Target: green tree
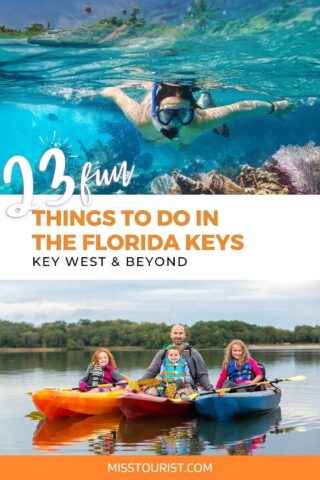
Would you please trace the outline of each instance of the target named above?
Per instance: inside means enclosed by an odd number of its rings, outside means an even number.
[[[4,25],[0,25],[0,32],[3,33],[11,33],[16,32],[18,31],[9,27],[7,27]]]
[[[135,26],[138,22],[137,14],[139,13],[139,8],[137,6],[133,6],[131,10],[131,14],[128,20],[128,23]]]
[[[35,348],[40,346],[40,336],[38,331],[35,331],[35,329],[32,329],[32,330],[24,332],[21,336],[24,346],[24,347],[29,348]]]
[[[50,322],[45,323],[38,327],[26,322],[11,322],[4,320],[0,320],[0,347],[55,347],[73,349],[81,349],[85,347],[114,346],[134,346],[152,349],[160,348],[169,341],[170,326],[164,323],[142,322],[134,322],[122,319],[89,321],[89,319],[81,319],[77,322],[68,324],[62,321]],[[198,348],[225,347],[232,339],[239,338],[250,344],[279,344],[287,342],[296,343],[320,343],[320,326],[299,325],[292,331],[277,328],[270,326],[259,326],[236,320],[212,320],[210,321],[199,321],[190,327],[185,326],[188,340],[191,344]]]
[[[303,326],[296,326],[294,330],[294,339],[295,343],[312,343],[313,337],[312,335],[313,327],[305,325],[301,325]]]
[[[39,23],[35,23],[26,28],[26,32],[35,32],[40,33],[46,30],[43,24]]]
[[[188,16],[190,20],[192,20],[193,25],[203,30],[208,23],[213,20],[217,19],[217,12],[221,9],[211,4],[206,0],[193,0],[187,10]]]
[[[320,343],[320,326],[318,325],[316,325],[313,329],[311,333],[312,341],[312,343]]]

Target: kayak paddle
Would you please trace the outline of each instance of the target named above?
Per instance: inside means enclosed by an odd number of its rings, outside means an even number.
[[[162,382],[158,379],[154,378],[149,378],[151,379],[138,380],[137,382],[140,387],[145,386],[157,386]]]
[[[46,387],[53,390],[62,391],[62,392],[75,391],[79,390],[79,387],[72,387],[58,388]],[[100,384],[96,386],[87,387],[89,391],[90,390],[96,388],[110,387],[114,386],[110,383],[108,384]],[[29,394],[27,395],[32,395],[33,393],[34,392],[30,391],[25,393]]]
[[[141,380],[136,381],[134,380],[128,380],[128,383],[129,387],[135,390],[139,391],[139,387],[150,386],[156,386],[160,384],[160,380],[153,378],[149,379]],[[104,388],[113,387],[113,384],[109,383],[110,384],[100,384],[96,386],[87,387],[88,391],[89,390],[96,388]],[[79,387],[67,387],[65,388],[58,389],[56,390],[63,391],[75,391],[79,390]],[[32,395],[33,392],[27,392],[28,395]]]
[[[139,380],[137,381],[128,379],[127,383],[128,383],[129,387],[135,389],[139,390],[140,389],[136,387],[151,386],[157,386],[160,382],[160,380],[156,379],[151,379]],[[100,384],[96,386],[91,386],[87,387],[87,389],[100,388],[111,387],[115,386],[111,383],[107,384]],[[79,387],[74,387],[72,388],[67,388],[59,389],[62,391],[70,391],[79,390]]]
[[[111,387],[114,385],[111,383],[107,384],[101,384],[94,386],[89,386],[88,385],[87,390],[90,390],[96,388],[102,388]],[[75,391],[79,390],[79,387],[68,387],[66,388],[59,389],[57,390],[64,391]]]
[[[200,396],[208,395],[214,393],[227,393],[235,390],[252,386],[271,385],[275,383],[291,381],[301,381],[306,379],[306,375],[297,375],[299,376],[289,377],[277,378],[273,380],[266,381],[262,381],[255,384],[247,385],[245,383],[237,385],[232,387],[217,389],[213,389],[213,390],[202,393],[197,393],[189,395],[189,399],[192,400]]]

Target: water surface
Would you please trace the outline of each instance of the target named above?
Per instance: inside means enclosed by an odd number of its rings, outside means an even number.
[[[135,455],[225,455],[229,454],[262,455],[304,455],[320,453],[320,428],[319,403],[320,387],[317,374],[320,363],[320,351],[258,351],[253,353],[255,358],[266,365],[268,379],[306,374],[308,378],[302,382],[282,383],[282,397],[280,408],[261,416],[219,423],[204,417],[166,418],[128,422],[119,414],[61,419],[62,420],[32,419],[26,415],[35,409],[27,392],[44,387],[58,387],[75,386],[85,371],[89,355],[82,352],[0,354],[1,416],[0,443],[0,454],[40,454]],[[117,352],[116,356],[120,370],[131,378],[139,378],[144,368],[153,357],[153,351],[137,352]],[[202,351],[209,369],[211,380],[216,381],[220,368],[223,351]]]

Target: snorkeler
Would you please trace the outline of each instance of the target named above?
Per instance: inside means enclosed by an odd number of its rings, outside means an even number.
[[[207,108],[201,105],[201,97],[197,103],[192,92],[192,88],[188,85],[183,85],[159,82],[155,82],[151,90],[141,104],[137,102],[128,96],[118,87],[110,87],[102,89],[100,93],[103,97],[113,100],[123,112],[127,118],[139,131],[146,140],[157,142],[162,142],[186,145],[191,143],[200,136],[212,130],[221,129],[224,125],[223,135],[227,137],[228,131],[224,124],[231,119],[248,114],[274,114],[279,116],[292,110],[292,105],[286,100],[273,102],[253,100],[243,101],[224,106]]]

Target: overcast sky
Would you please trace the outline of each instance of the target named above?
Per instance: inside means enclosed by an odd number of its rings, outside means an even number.
[[[269,325],[292,329],[297,324],[320,325],[320,282],[294,282],[228,281],[148,281],[118,282],[108,281],[0,281],[0,318],[12,321],[25,321],[38,325],[44,322],[59,320],[71,322],[84,318],[95,320],[105,320],[119,318],[140,321],[165,322],[169,324],[180,322],[190,325],[200,320],[236,319],[260,325]]]

